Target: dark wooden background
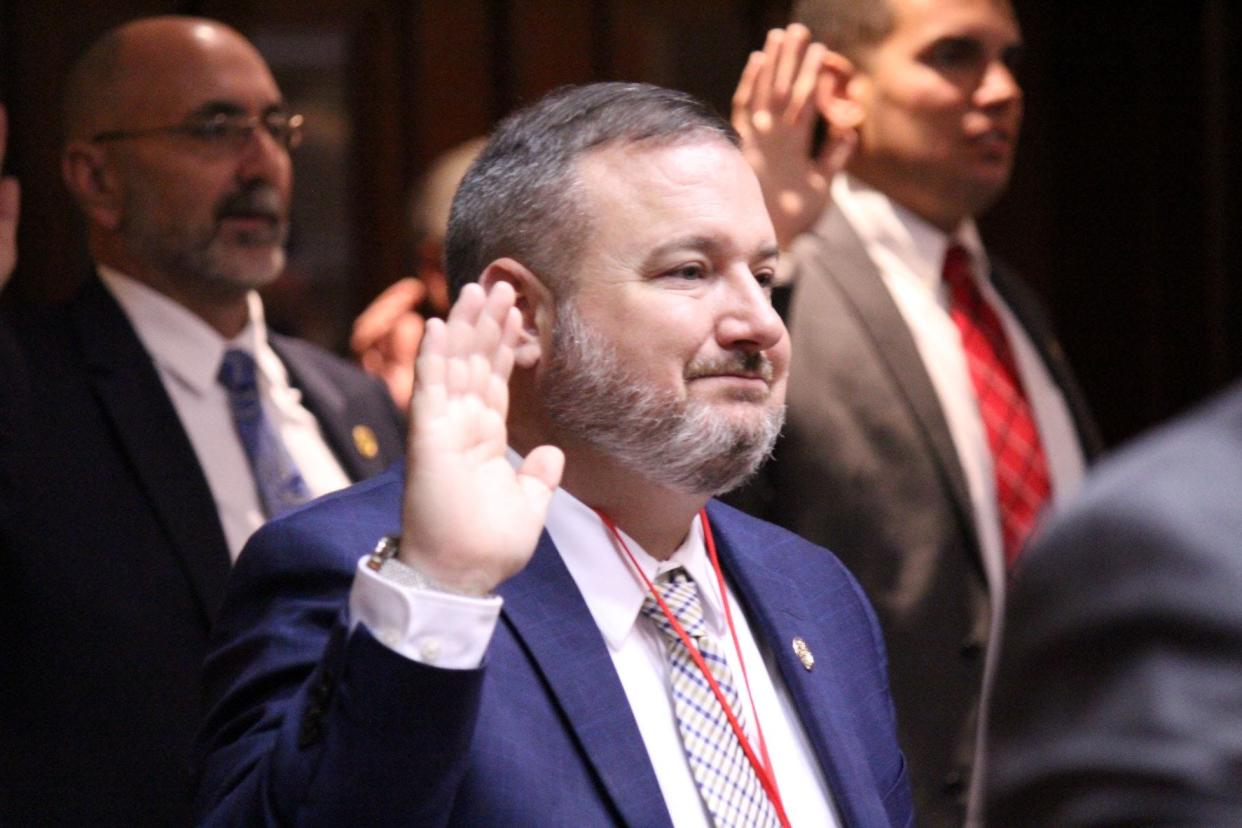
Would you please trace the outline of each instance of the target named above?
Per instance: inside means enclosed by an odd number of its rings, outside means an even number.
[[[411,266],[405,228],[406,190],[436,153],[489,129],[499,116],[561,83],[606,79],[645,80],[694,91],[724,109],[747,52],[761,44],[765,29],[783,22],[789,0],[356,0],[350,3],[313,0],[162,2],[131,0],[94,4],[3,0],[0,10],[0,94],[12,117],[8,170],[21,176],[25,195],[16,290],[51,298],[69,290],[87,270],[82,226],[58,179],[59,93],[68,65],[89,41],[114,24],[149,13],[193,13],[225,20],[253,39],[268,58],[286,94],[307,113],[312,135],[299,152],[290,268],[268,297],[275,324],[338,347],[356,310]],[[1110,443],[1127,437],[1224,385],[1242,370],[1242,196],[1238,160],[1242,83],[1239,64],[1239,5],[1231,0],[1134,0],[1125,4],[1015,0],[1030,50],[1021,74],[1027,97],[1027,121],[1012,190],[982,223],[992,249],[1018,267],[1046,299]]]

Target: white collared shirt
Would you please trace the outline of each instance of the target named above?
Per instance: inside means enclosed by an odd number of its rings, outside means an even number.
[[[152,360],[194,450],[212,494],[233,561],[251,534],[264,523],[264,513],[245,452],[233,424],[227,392],[215,379],[225,351],[235,347],[246,351],[255,358],[257,379],[264,415],[277,431],[313,495],[317,496],[349,486],[350,480],[328,446],[313,415],[301,405],[301,393],[289,384],[288,372],[268,343],[261,299],[255,291],[248,296],[250,321],[239,335],[228,341],[198,316],[165,295],[108,267],[98,266],[99,277],[121,307]]]
[[[595,512],[563,489],[555,491],[545,526],[604,638],[675,826],[710,827],[711,823],[684,754],[667,685],[663,635],[640,612],[647,591]],[[793,826],[837,826],[841,824],[812,748],[774,663],[763,655],[731,589],[729,603],[755,706],[749,707],[737,651],[732,645],[715,574],[706,552],[701,527],[696,517],[683,544],[666,563],[657,561],[626,535],[625,540],[649,578],[681,565],[698,584],[706,624],[726,655],[747,712],[748,736],[756,746],[753,723],[757,711],[786,811]],[[502,605],[501,598],[472,599],[398,585],[373,572],[360,561],[350,599],[352,624],[364,623],[382,643],[410,658],[441,667],[467,669],[480,665]]]

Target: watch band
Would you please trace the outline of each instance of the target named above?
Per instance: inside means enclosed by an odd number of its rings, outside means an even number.
[[[426,577],[423,573],[398,559],[398,555],[400,536],[384,536],[377,543],[375,548],[365,561],[365,565],[382,576],[403,586],[472,598],[485,598],[489,596],[474,595],[444,586]]]

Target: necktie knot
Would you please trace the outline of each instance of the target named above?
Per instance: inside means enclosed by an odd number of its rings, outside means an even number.
[[[688,635],[696,641],[704,637],[707,633],[701,602],[696,585],[683,568],[677,568],[658,578],[653,584],[672,614]],[[641,611],[643,615],[651,619],[663,634],[674,641],[679,641],[678,634],[654,597],[647,595]]]
[[[974,306],[983,299],[972,277],[970,254],[962,244],[954,243],[949,246],[945,254],[942,276],[950,294],[951,304],[957,307]]]
[[[231,391],[246,391],[256,387],[256,368],[254,359],[250,354],[243,350],[235,348],[227,350],[223,357],[217,376],[219,382],[227,389]]]

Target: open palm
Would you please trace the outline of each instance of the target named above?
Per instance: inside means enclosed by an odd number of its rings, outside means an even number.
[[[525,565],[535,548],[552,494],[559,482],[564,458],[559,449],[546,445],[531,451],[519,468],[513,469],[506,456],[507,436],[508,384],[520,322],[512,286],[501,281],[486,292],[477,284],[467,285],[445,320],[429,320],[419,353],[412,406],[406,489],[404,496],[401,559],[441,586],[470,594],[486,594]]]

